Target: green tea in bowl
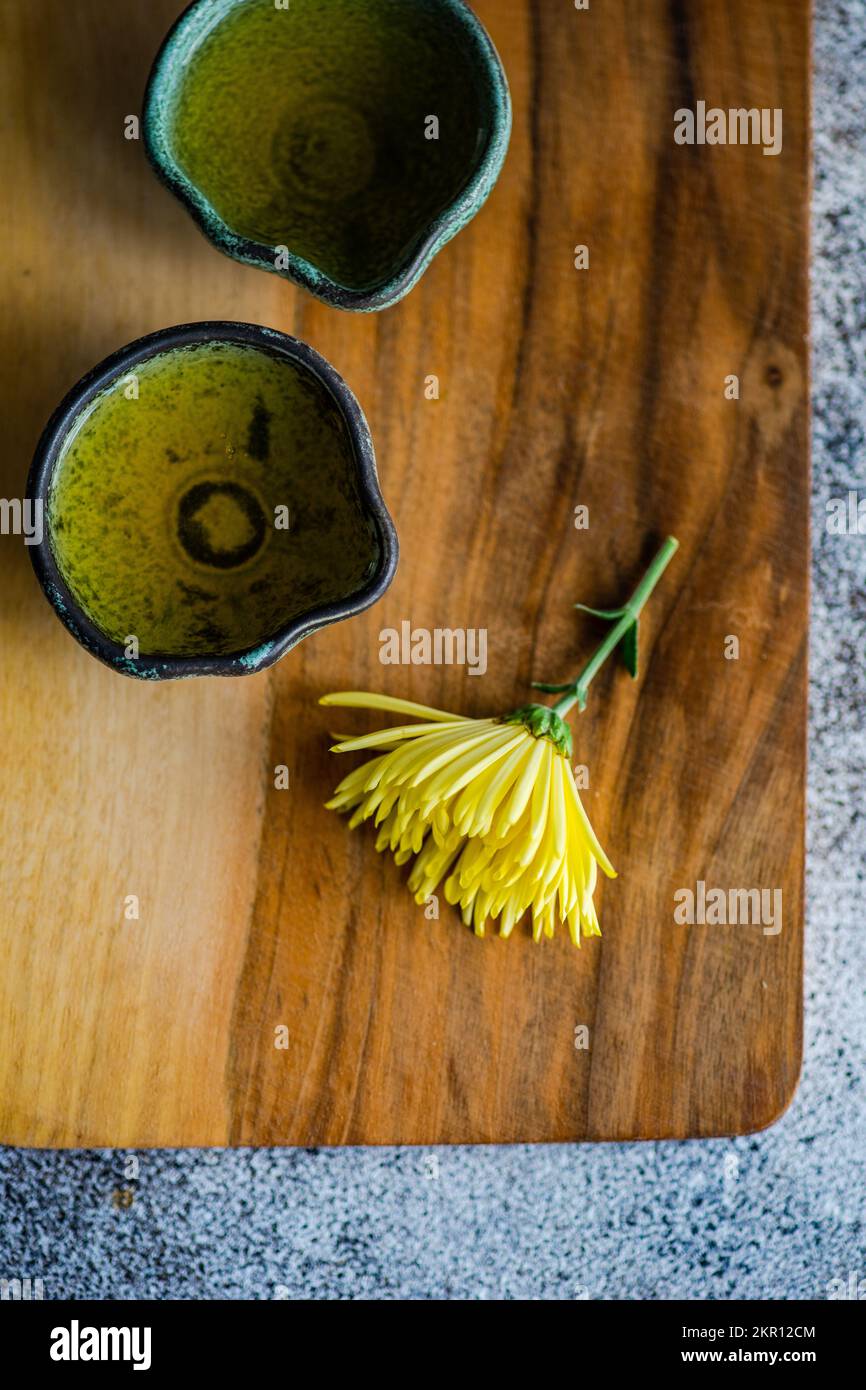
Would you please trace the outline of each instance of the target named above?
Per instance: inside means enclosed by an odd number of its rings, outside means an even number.
[[[510,94],[501,64],[485,28],[461,0],[195,0],[168,36],[154,64],[143,108],[145,147],[156,171],[221,250],[248,264],[283,274],[337,308],[368,310],[386,307],[406,294],[441,247],[475,216],[494,186],[506,154],[511,126]]]
[[[33,551],[37,573],[58,613],[86,647],[126,673],[153,678],[204,673],[239,674],[268,666],[311,630],[369,606],[389,584],[397,558],[394,531],[380,495],[369,433],[357,402],[339,377],[311,348],[277,333],[247,325],[207,324],[167,330],[118,353],[77,386],[46,429],[31,471],[29,494],[45,506],[44,539]]]

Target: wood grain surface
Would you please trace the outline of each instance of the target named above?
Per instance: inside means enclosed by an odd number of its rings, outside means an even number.
[[[351,384],[367,413],[403,552],[396,582],[376,609],[308,640],[269,674],[149,687],[112,674],[77,648],[41,597],[20,537],[0,536],[0,1141],[41,1146],[405,1143],[677,1137],[742,1133],[770,1124],[792,1097],[800,1065],[808,528],[807,238],[809,21],[806,0],[625,0],[578,11],[566,0],[477,0],[511,80],[516,122],[507,164],[490,202],[397,308],[368,318],[332,312],[278,280],[220,257],[148,170],[141,143],[124,139],[124,117],[139,111],[147,69],[180,0],[7,0],[0,8],[0,182],[3,188],[0,494],[19,497],[39,431],[63,392],[116,346],[167,324],[214,317],[267,323],[313,343]],[[347,763],[328,753],[328,728],[373,728],[379,721],[316,707],[327,689],[373,688],[472,714],[499,713],[527,701],[529,680],[572,677],[598,638],[597,626],[570,606],[621,602],[666,532],[683,543],[643,618],[641,680],[606,668],[575,726],[575,761],[590,768],[585,804],[621,876],[599,888],[601,941],[475,940],[444,902],[437,922],[413,904],[402,870],[322,805]],[[487,628],[489,670],[381,666],[378,633],[407,619],[417,626]],[[783,108],[784,150],[675,145],[673,112],[702,100],[721,107]],[[700,880],[717,887],[782,889],[784,927],[675,925],[673,893]],[[128,894],[140,897],[140,921],[123,919]],[[274,788],[275,765],[290,768],[290,791]],[[574,269],[575,245],[589,246],[589,270]],[[576,505],[589,507],[589,530],[573,527]],[[424,398],[428,375],[440,377],[440,400]],[[724,398],[728,375],[740,377],[740,400]],[[739,660],[724,658],[729,635],[739,637]]]

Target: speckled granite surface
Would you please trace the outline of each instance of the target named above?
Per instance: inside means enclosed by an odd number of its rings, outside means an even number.
[[[866,539],[825,534],[825,502],[866,481],[866,10],[862,0],[821,0],[816,26],[814,249],[814,556],[806,1044],[802,1085],[789,1112],[772,1130],[751,1138],[705,1143],[419,1151],[164,1152],[141,1155],[135,1202],[128,1210],[113,1206],[112,1192],[125,1186],[124,1154],[0,1152],[0,1277],[42,1279],[45,1298],[268,1298],[297,1296],[376,1298],[825,1298],[831,1279],[866,1278],[866,1120],[864,1116],[866,936],[862,927],[866,823],[861,809],[866,767]]]

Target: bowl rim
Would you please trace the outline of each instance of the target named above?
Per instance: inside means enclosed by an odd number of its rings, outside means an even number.
[[[209,675],[236,676],[256,673],[273,665],[302,639],[318,629],[365,611],[383,595],[394,578],[399,552],[396,531],[380,490],[373,446],[367,421],[351,389],[326,359],[308,344],[266,326],[216,320],[170,326],[136,339],[99,362],[70,389],[48,420],[37,445],[26,482],[25,498],[42,504],[43,523],[40,543],[27,547],[39,583],[61,621],[86,650],[115,670],[139,679],[160,680]],[[375,527],[380,554],[377,570],[358,591],[342,599],[322,604],[290,620],[269,638],[232,653],[181,657],[160,652],[128,657],[123,645],[108,637],[81,607],[62,576],[50,542],[47,502],[56,467],[67,439],[83,411],[104,388],[142,362],[177,348],[221,342],[253,346],[308,369],[330,395],[347,426],[363,508]]]
[[[226,254],[242,263],[286,277],[330,306],[348,311],[373,312],[392,306],[408,294],[441,249],[480,211],[497,182],[509,146],[512,118],[510,91],[501,59],[485,27],[464,0],[424,0],[448,13],[463,29],[480,70],[491,119],[487,142],[470,177],[449,205],[434,218],[415,246],[389,279],[373,287],[355,290],[338,282],[312,262],[287,247],[286,266],[275,265],[278,243],[268,244],[241,235],[226,222],[206,196],[178,165],[168,145],[168,112],[176,85],[183,81],[184,63],[172,68],[176,52],[181,50],[190,29],[200,26],[201,37],[218,27],[242,0],[191,0],[168,31],[150,70],[143,102],[142,133],[146,155],[160,181],[180,200],[209,241]]]

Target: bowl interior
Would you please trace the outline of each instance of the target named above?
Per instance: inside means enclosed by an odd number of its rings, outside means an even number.
[[[135,636],[140,653],[189,658],[234,653],[254,647],[277,634],[291,619],[362,591],[381,562],[381,544],[361,493],[355,449],[345,416],[325,384],[303,362],[249,343],[210,341],[159,350],[121,371],[87,401],[60,445],[47,496],[47,536],[56,564],[76,603],[107,638],[125,646]]]
[[[182,26],[169,65],[169,92],[163,137],[171,159],[235,235],[269,247],[284,247],[344,288],[359,292],[379,287],[406,268],[438,217],[452,204],[476,172],[490,140],[495,114],[476,34],[452,0],[292,0],[287,9],[277,8],[273,0],[217,1],[201,8],[185,31]]]

